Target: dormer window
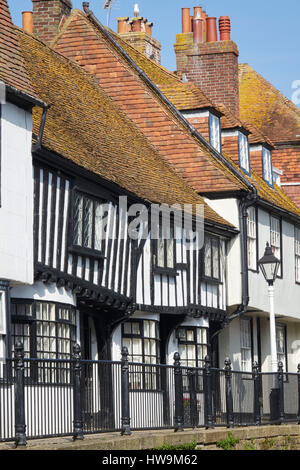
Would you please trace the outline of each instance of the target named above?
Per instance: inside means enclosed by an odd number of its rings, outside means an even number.
[[[249,175],[250,175],[250,155],[248,137],[244,134],[241,132],[239,132],[239,157],[240,167],[243,171]]]
[[[219,153],[221,150],[221,132],[220,121],[219,117],[215,116],[215,115],[210,113],[209,118],[209,129],[210,143],[212,147],[214,147]]]
[[[263,177],[265,181],[268,185],[273,186],[273,180],[272,161],[272,154],[270,150],[264,147],[263,148],[262,153],[263,173]]]

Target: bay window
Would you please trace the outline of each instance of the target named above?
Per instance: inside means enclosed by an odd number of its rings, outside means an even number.
[[[247,230],[247,239],[248,261],[248,268],[257,271],[257,232],[256,207],[248,207]]]
[[[130,387],[133,390],[154,390],[158,389],[158,385],[159,375],[158,370],[155,364],[159,364],[160,360],[159,327],[158,322],[154,320],[147,320],[138,319],[127,321],[122,325],[122,345],[128,347],[129,357],[128,355],[129,362],[136,363],[130,365],[130,371],[129,375]]]
[[[76,312],[74,307],[62,304],[29,300],[25,300],[13,299],[11,304],[12,326],[12,345],[13,351],[16,341],[21,341],[24,347],[25,358],[31,358],[55,360],[70,360],[75,342],[76,338]],[[69,364],[63,363],[55,368],[53,363],[34,363],[26,364],[26,377],[38,374],[39,381],[44,382],[55,381],[66,382],[69,377],[70,369]]]
[[[239,158],[240,166],[243,171],[248,174],[250,174],[250,157],[249,144],[248,137],[244,134],[241,132],[239,132]]]

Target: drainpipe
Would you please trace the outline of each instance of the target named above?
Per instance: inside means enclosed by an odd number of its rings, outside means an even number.
[[[43,110],[43,112],[38,136],[37,141],[32,147],[32,152],[35,152],[41,149],[42,142],[44,130],[46,122],[47,113],[50,107],[50,105],[44,105]]]
[[[248,208],[254,205],[258,199],[257,191],[254,185],[252,189],[253,192],[244,197],[240,200],[239,207],[240,232],[241,248],[241,260],[242,292],[242,303],[238,306],[236,310],[231,316],[227,318],[224,326],[217,331],[212,335],[211,340],[216,336],[226,327],[230,325],[233,320],[242,316],[247,312],[249,301],[249,287],[248,264],[247,236],[247,228]]]

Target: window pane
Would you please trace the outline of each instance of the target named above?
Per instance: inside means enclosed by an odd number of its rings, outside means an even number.
[[[195,341],[194,336],[194,331],[192,330],[187,330],[186,333],[186,337],[187,341],[191,341],[193,342]]]
[[[103,223],[104,211],[103,204],[101,204],[97,202],[95,202],[95,234],[94,247],[95,249],[100,251],[102,246],[102,238],[104,234],[103,231]]]
[[[167,248],[167,267],[172,268],[174,268],[174,239],[172,238],[173,239],[166,240]]]
[[[157,265],[160,267],[165,267],[164,256],[164,240],[160,239],[158,239],[157,242],[157,248],[158,246],[157,255]]]
[[[265,181],[271,184],[273,183],[272,162],[271,151],[267,149],[263,148],[263,173]]]
[[[205,244],[204,262],[205,266],[204,265],[205,271],[205,276],[210,277],[211,277],[211,269],[212,265],[211,252],[211,241],[210,239],[206,239]]]
[[[213,278],[218,279],[219,279],[219,245],[218,240],[214,239],[212,239],[212,244],[213,262]]]
[[[249,172],[250,168],[249,157],[249,152],[248,141],[247,137],[243,133],[239,133],[239,146],[240,160],[240,164],[241,168]]]
[[[0,334],[5,334],[5,314],[4,299],[5,301],[4,293],[2,292],[0,292]]]
[[[93,215],[93,201],[85,197],[84,199],[84,203],[83,218],[84,216],[83,225],[83,246],[88,248],[92,248],[92,237]]]
[[[74,245],[82,245],[82,230],[83,208],[83,198],[80,194],[76,194],[75,198],[74,209],[74,218],[73,222],[74,226],[73,233],[73,241]]]
[[[131,322],[126,322],[123,324],[124,334],[131,334]]]

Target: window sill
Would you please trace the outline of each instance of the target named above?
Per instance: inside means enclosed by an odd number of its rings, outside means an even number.
[[[202,275],[201,281],[210,283],[220,285],[224,284],[223,283],[222,281],[218,279],[210,278],[203,276]]]
[[[153,269],[154,274],[158,274],[167,275],[175,277],[179,275],[176,268],[170,268],[154,266]]]
[[[73,247],[69,247],[68,252],[72,254],[75,254],[83,256],[87,256],[95,259],[98,260],[106,259],[106,257],[99,251],[91,249],[78,246],[71,246]]]

